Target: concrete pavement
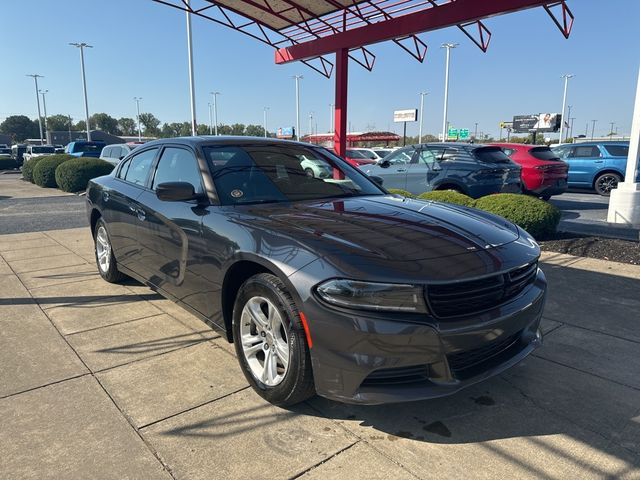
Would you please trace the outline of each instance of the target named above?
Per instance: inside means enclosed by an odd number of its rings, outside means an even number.
[[[110,285],[100,280],[93,262],[93,245],[87,228],[0,235],[0,419],[0,478],[35,478],[176,478],[323,478],[376,479],[399,478],[640,478],[640,296],[640,267],[546,253],[542,267],[549,279],[550,291],[543,325],[546,335],[544,347],[507,373],[447,398],[408,404],[370,407],[349,406],[318,398],[287,410],[269,405],[249,389],[236,361],[233,347],[193,316],[139,284]]]

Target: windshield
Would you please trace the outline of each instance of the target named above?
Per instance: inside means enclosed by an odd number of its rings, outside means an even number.
[[[480,147],[475,150],[474,153],[477,159],[482,162],[487,163],[511,163],[509,157],[504,153],[500,147]]]
[[[225,205],[284,202],[302,200],[311,200],[368,195],[384,195],[383,191],[363,174],[348,165],[325,149],[320,149],[292,146],[260,145],[239,147],[235,146],[221,145],[203,147],[220,201]],[[332,174],[324,177],[317,172],[309,173],[302,162],[310,162],[323,165],[326,170],[331,170]]]
[[[361,154],[364,157],[362,158],[372,159],[374,160],[378,158],[374,152],[373,151],[363,150],[357,150],[357,152]]]
[[[530,149],[529,153],[535,158],[541,160],[559,161],[560,159],[557,154],[548,147],[536,147],[531,149]]]
[[[32,153],[55,153],[55,149],[54,147],[42,146],[35,146],[31,148]]]
[[[360,151],[347,149],[346,151],[346,155],[348,158],[357,159],[365,159],[370,158],[366,156]]]
[[[74,152],[99,152],[103,149],[104,145],[103,144],[85,143],[80,143],[76,142],[73,148]]]

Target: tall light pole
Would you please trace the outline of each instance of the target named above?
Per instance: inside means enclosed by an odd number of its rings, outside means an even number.
[[[611,127],[609,136],[611,137],[609,138],[613,137],[614,133],[614,128],[615,122],[610,122]],[[46,124],[46,109],[45,111],[45,126]]]
[[[571,74],[566,74],[561,76],[561,78],[564,78],[564,87],[562,107],[561,120],[560,125],[559,140],[559,144],[563,142],[563,137],[565,118],[566,103],[568,83],[569,79],[576,75]]]
[[[212,103],[208,102],[209,121],[209,134],[212,135],[213,135],[213,129],[212,110]]]
[[[142,99],[141,97],[134,97],[134,100],[136,104],[137,118],[138,139],[139,142],[141,142],[141,128],[140,113],[140,109],[139,104]]]
[[[26,76],[33,77],[35,84],[35,88],[37,103],[38,117],[40,136],[40,141],[43,145],[43,131],[41,115],[40,104],[38,84],[38,78],[43,78],[43,76],[36,74],[27,74]]]
[[[569,138],[572,138],[573,140],[573,128],[575,117],[571,117],[570,119],[569,117],[570,122],[569,133]]]
[[[595,120],[592,120],[592,125],[591,140],[595,139],[594,138],[594,135],[595,127],[597,120],[593,119]]]
[[[423,120],[424,98],[424,96],[428,95],[430,93],[426,92],[421,92],[419,93],[420,97],[420,109],[419,130],[419,139],[418,143],[421,144],[422,142]]]
[[[49,92],[49,90],[41,90],[39,91],[42,96],[44,115],[44,122],[45,138],[46,136],[46,132],[48,131],[47,120],[47,116],[46,101],[45,94]]]
[[[477,141],[478,123],[479,122],[475,122],[474,139],[475,140]]]
[[[313,134],[313,112],[309,112],[309,127],[308,134],[311,135]],[[311,138],[309,138],[309,141],[311,141]]]
[[[444,103],[444,108],[442,130],[442,141],[445,142],[447,141],[447,125],[448,95],[449,77],[450,55],[451,48],[455,48],[459,45],[456,43],[445,43],[440,47],[446,49],[446,59],[445,80]]]
[[[265,106],[263,109],[263,123],[264,137],[266,138],[268,137],[267,130],[267,112],[269,109],[270,108]]]
[[[335,108],[333,103],[331,103],[330,106],[330,126],[329,133],[334,134],[334,122],[335,112]]]
[[[94,47],[85,43],[69,43],[69,45],[74,46],[80,49],[81,65],[81,69],[83,85],[84,100],[85,112],[85,118],[87,138],[88,141],[91,141],[89,118],[88,103],[87,96],[86,79],[84,61],[84,48],[92,48]]]
[[[217,96],[220,95],[220,92],[214,91],[209,93],[212,95],[213,104],[214,116],[214,135],[218,136],[218,129],[217,108]]]
[[[195,101],[195,91],[193,65],[193,52],[191,26],[191,13],[190,0],[183,0],[186,5],[186,19],[187,41],[188,60],[189,78],[190,105],[191,113],[191,122],[192,136],[197,136],[196,106]]]
[[[296,79],[295,80],[296,108],[296,140],[300,141],[300,112],[299,89],[299,80],[305,78],[301,75],[294,75],[292,78]]]

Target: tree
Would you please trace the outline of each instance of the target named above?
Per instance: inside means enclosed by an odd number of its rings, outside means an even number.
[[[237,136],[245,135],[245,125],[236,123],[231,126],[231,135],[239,135]]]
[[[105,113],[96,113],[90,117],[90,124],[93,129],[98,129],[106,132],[110,134],[116,135],[120,134],[118,127],[118,122],[116,119]]]
[[[158,127],[161,122],[154,115],[150,113],[143,113],[139,116],[141,124],[144,126],[144,132],[146,136],[155,136],[159,135],[160,131]]]
[[[14,115],[6,118],[0,125],[0,132],[10,135],[18,142],[22,142],[28,138],[38,138],[40,134],[37,119],[35,122],[23,115]]]
[[[218,134],[221,135],[232,135],[232,129],[230,126],[222,124],[218,125]],[[243,126],[242,126],[243,128],[245,127]]]
[[[264,135],[264,130],[263,126],[253,125],[247,125],[245,130],[244,135],[251,136],[256,136],[263,137]]]
[[[123,117],[117,120],[117,125],[121,135],[128,136],[134,136],[137,132],[137,124],[135,120],[131,118],[127,117]]]
[[[86,129],[86,124],[84,120],[79,120],[75,125],[73,129],[77,131],[85,131]]]
[[[165,138],[175,137],[182,136],[187,136],[191,135],[191,124],[188,122],[177,123],[176,121],[172,123],[165,123],[162,128],[160,135]]]
[[[69,124],[70,120],[68,115],[58,114],[47,117],[47,126],[49,131],[67,131],[69,128]]]

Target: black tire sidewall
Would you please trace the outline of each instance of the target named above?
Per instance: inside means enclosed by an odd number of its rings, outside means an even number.
[[[622,180],[622,179],[618,174],[612,173],[606,173],[598,176],[595,181],[595,187],[596,193],[600,194],[599,195],[608,197],[611,193],[611,191],[607,192],[602,192],[598,187],[599,182],[602,177],[607,176],[611,176],[617,178],[617,184],[619,184]]]
[[[105,280],[111,283],[115,283],[122,279],[123,275],[118,271],[116,261],[113,253],[113,249],[108,229],[106,224],[101,217],[97,220],[94,231],[94,257],[96,262],[96,266],[101,277]],[[105,272],[100,268],[97,251],[97,237],[100,226],[104,228],[111,247],[110,256],[109,268],[107,272]]]
[[[304,380],[305,368],[309,368],[310,358],[303,328],[299,319],[297,308],[291,304],[292,300],[284,295],[280,288],[285,289],[282,283],[276,276],[265,274],[259,274],[247,280],[238,293],[233,310],[233,335],[236,352],[241,368],[247,380],[257,393],[269,402],[278,405],[290,405],[298,401],[291,401],[300,385]],[[240,328],[241,316],[242,311],[247,301],[256,296],[261,296],[270,300],[278,309],[286,325],[290,355],[288,370],[282,382],[275,386],[267,386],[253,376],[242,349]]]

